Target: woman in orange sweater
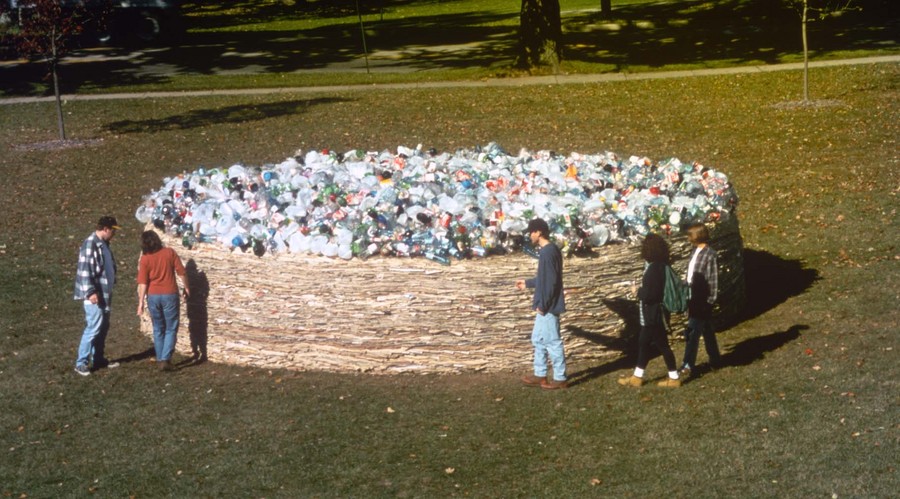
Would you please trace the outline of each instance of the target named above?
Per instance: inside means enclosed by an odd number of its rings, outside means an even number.
[[[164,247],[159,235],[153,230],[142,232],[142,254],[139,264],[137,278],[139,301],[137,311],[138,316],[142,316],[145,306],[145,301],[151,317],[156,358],[160,369],[167,371],[175,370],[170,361],[175,348],[179,323],[180,300],[175,275],[181,276],[185,297],[190,297],[189,284],[185,269],[179,257],[173,249]]]

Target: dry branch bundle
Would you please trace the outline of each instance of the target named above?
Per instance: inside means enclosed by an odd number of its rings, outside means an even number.
[[[192,249],[183,248],[177,239],[163,234],[164,243],[176,248],[189,270],[192,294],[183,313],[177,349],[185,354],[202,347],[212,360],[268,368],[379,373],[421,372],[442,373],[527,369],[531,361],[530,335],[533,322],[529,291],[516,290],[513,281],[535,275],[537,260],[522,254],[456,261],[445,267],[423,258],[378,258],[345,260],[290,254],[258,256],[204,243]],[[643,266],[636,243],[617,243],[597,248],[591,257],[572,257],[563,261],[568,312],[561,318],[568,362],[598,360],[620,352],[637,323],[637,306],[630,295],[631,282],[639,281]],[[742,243],[736,215],[711,227],[712,245],[718,250],[720,279],[719,315],[727,320],[739,312],[745,300]],[[683,276],[690,254],[690,245],[681,234],[669,238],[675,269]],[[149,317],[142,318],[141,329],[146,335],[153,335]],[[673,317],[673,330],[679,331],[685,320],[682,315]]]

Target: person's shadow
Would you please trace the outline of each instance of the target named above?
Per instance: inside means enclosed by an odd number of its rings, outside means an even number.
[[[140,352],[129,355],[124,357],[113,359],[114,362],[125,363],[137,362],[155,357],[155,348],[152,346],[145,350]]]
[[[721,361],[723,366],[746,366],[764,358],[765,354],[775,350],[786,344],[799,338],[800,332],[809,329],[809,325],[794,325],[783,331],[777,331],[768,335],[749,338],[727,348],[727,351],[722,354]]]
[[[569,375],[569,385],[574,386],[616,371],[634,366],[637,356],[637,340],[640,327],[638,305],[636,301],[621,298],[603,299],[604,305],[624,320],[624,326],[620,336],[614,337],[593,333],[574,325],[567,326],[567,331],[572,335],[587,339],[608,350],[618,352],[614,360],[610,362],[578,371]]]
[[[204,362],[208,359],[207,349],[208,339],[208,300],[210,288],[209,282],[204,271],[199,269],[195,260],[190,259],[185,266],[191,290],[190,296],[186,301],[186,313],[188,320],[188,328],[192,353],[192,357],[180,364],[192,363],[196,364]]]

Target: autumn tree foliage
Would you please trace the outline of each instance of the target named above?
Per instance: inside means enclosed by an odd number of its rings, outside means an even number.
[[[527,68],[533,68],[541,66],[549,66],[556,70],[560,63],[562,51],[562,35],[560,5],[559,0],[523,0],[520,14],[519,47],[516,64],[520,67]]]

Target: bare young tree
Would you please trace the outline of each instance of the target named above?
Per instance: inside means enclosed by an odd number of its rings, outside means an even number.
[[[84,2],[65,2],[58,0],[25,0],[20,3],[19,31],[15,39],[15,44],[20,54],[26,57],[38,57],[46,63],[48,68],[47,77],[51,79],[55,97],[60,141],[66,141],[66,134],[60,92],[58,68],[60,61],[70,51],[70,43],[74,36],[82,32],[87,17]]]
[[[809,102],[809,72],[808,68],[809,60],[809,46],[807,32],[807,27],[810,22],[819,21],[846,11],[854,9],[852,5],[853,0],[789,0],[793,6],[799,10],[801,18],[801,33],[802,39],[804,67],[803,72],[803,102]]]
[[[541,66],[551,66],[555,72],[558,68],[561,59],[562,47],[562,35],[560,5],[559,0],[522,0],[522,4],[520,16],[519,47],[516,64],[520,67],[527,68],[533,68]]]

